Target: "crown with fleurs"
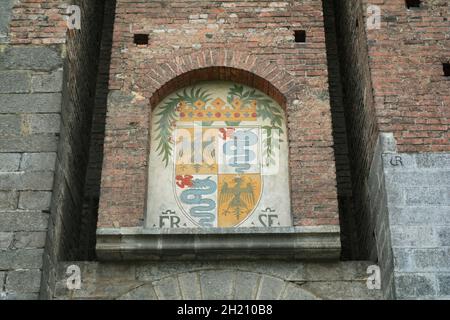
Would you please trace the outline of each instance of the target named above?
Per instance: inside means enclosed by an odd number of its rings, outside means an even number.
[[[253,100],[244,105],[240,99],[236,97],[229,103],[228,103],[218,97],[207,102],[200,99],[196,101],[192,104],[182,100],[178,105],[179,117],[180,121],[203,121],[207,122],[212,121],[229,121],[233,122],[238,121],[256,121],[257,115],[256,111],[257,109],[257,101]]]

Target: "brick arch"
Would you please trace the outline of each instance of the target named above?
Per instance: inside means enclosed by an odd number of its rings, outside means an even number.
[[[172,61],[153,66],[148,73],[144,85],[149,93],[150,103],[153,108],[169,94],[185,86],[190,85],[198,81],[207,80],[228,80],[241,83],[257,89],[265,93],[276,101],[285,108],[295,97],[295,92],[298,91],[298,85],[295,78],[289,73],[278,65],[264,58],[253,55],[249,52],[233,50],[204,50],[182,56],[176,57]]]
[[[126,227],[142,226],[145,215],[147,190],[150,126],[152,114],[148,107],[156,105],[170,89],[173,79],[181,80],[184,74],[189,74],[194,79],[206,69],[223,68],[219,70],[229,70],[230,74],[236,70],[242,70],[239,75],[253,74],[255,79],[263,78],[265,84],[271,84],[284,99],[286,109],[287,129],[289,148],[289,167],[291,198],[291,213],[294,226],[338,225],[338,219],[335,183],[335,165],[332,144],[330,110],[329,100],[322,93],[319,86],[323,79],[311,80],[314,85],[303,87],[304,77],[295,78],[279,65],[265,58],[244,51],[208,49],[166,60],[159,64],[153,59],[139,60],[132,75],[125,74],[122,90],[109,93],[108,102],[107,133],[104,146],[105,158],[102,173],[102,194],[100,198],[98,225],[101,229],[115,226]],[[124,168],[121,162],[116,160],[121,157],[133,165]],[[128,197],[122,197],[126,191]]]

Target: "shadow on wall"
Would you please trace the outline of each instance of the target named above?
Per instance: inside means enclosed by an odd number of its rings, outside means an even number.
[[[95,260],[96,232],[102,168],[103,158],[103,148],[105,133],[105,129],[107,102],[108,93],[109,73],[111,58],[113,31],[115,15],[116,1],[105,1],[104,17],[98,71],[96,83],[95,102],[93,113],[90,140],[89,158],[87,168],[84,189],[83,205],[81,221],[80,240],[78,254],[78,259],[83,260]]]
[[[332,1],[326,0],[322,1],[324,13],[325,34],[328,68],[329,88],[332,123],[332,127],[334,153],[336,164],[336,173],[341,235],[342,253],[341,257],[344,261],[353,259],[357,256],[358,246],[355,227],[356,228],[353,208],[352,185],[352,179],[349,156],[348,140],[346,122],[344,111],[344,102],[342,81],[340,69],[336,29],[336,20],[334,7]]]

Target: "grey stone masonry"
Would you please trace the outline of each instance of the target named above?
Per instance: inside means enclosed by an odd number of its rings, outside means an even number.
[[[8,47],[0,57],[0,70],[18,70],[22,69],[26,70],[47,71],[55,69],[61,66],[61,60],[57,51],[49,47]]]
[[[392,246],[394,257],[394,269],[396,294],[397,298],[441,298],[450,299],[447,285],[443,279],[449,279],[450,275],[450,153],[427,153],[425,154],[383,154],[383,162],[389,211]]]
[[[0,44],[9,42],[8,41],[9,25],[13,4],[18,1],[16,0],[4,0],[0,1]],[[1,276],[0,279],[1,281]]]
[[[91,214],[92,227],[86,227],[81,218],[83,199],[83,189],[88,159],[93,106],[95,102],[96,82],[105,2],[109,3],[112,9],[116,1],[92,0],[56,1],[42,1],[38,3],[25,5],[19,0],[0,0],[0,231],[1,235],[0,260],[0,299],[33,299],[50,297],[50,287],[55,280],[55,268],[59,259],[76,259],[80,252],[90,250],[80,240],[89,228],[94,230],[96,215]],[[66,39],[57,39],[57,44],[47,44],[49,39],[42,39],[43,45],[10,45],[9,40],[9,24],[13,15],[17,26],[23,13],[38,23],[48,19],[52,26],[56,19],[64,23],[64,9],[68,4],[78,5],[81,9],[83,28],[70,33]],[[27,36],[41,40],[38,32]],[[40,12],[29,12],[32,7]],[[109,69],[109,62],[104,66]]]
[[[10,46],[0,50],[0,276],[2,277],[0,289],[0,299],[36,299],[39,295],[43,263],[43,255],[48,227],[50,204],[54,180],[57,145],[60,129],[60,121],[62,86],[62,60],[60,48],[48,46]],[[0,3],[0,43],[4,30],[5,8],[14,2],[7,0]]]
[[[110,262],[64,262],[59,264],[53,299],[84,299],[153,300],[182,299],[197,300],[201,299],[224,300],[248,299],[253,300],[265,299],[272,300],[282,299],[293,300],[346,299],[381,299],[381,291],[376,289],[367,289],[367,267],[374,263],[364,261],[342,262],[260,261],[186,261],[131,262],[124,263]],[[67,271],[69,266],[76,266],[80,268],[81,288],[73,289],[67,287],[68,275]]]
[[[450,299],[449,287],[450,271],[450,153],[433,153],[407,154],[397,153],[392,135],[383,134],[377,147],[368,182],[371,198],[370,204],[380,266],[382,270],[386,297],[404,299]]]
[[[339,236],[340,228],[333,226],[305,226],[301,227],[253,228],[205,228],[201,229],[189,228],[164,230],[152,228],[97,228],[97,237],[96,252],[98,260],[138,260],[181,259],[185,260],[200,259],[289,259],[335,260],[339,258],[341,246]]]

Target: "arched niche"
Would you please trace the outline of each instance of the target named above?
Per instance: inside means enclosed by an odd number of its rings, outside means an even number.
[[[287,130],[285,113],[280,103],[262,91],[247,85],[227,80],[203,80],[180,88],[167,95],[154,107],[151,118],[150,151],[149,157],[147,207],[145,221],[145,228],[228,228],[251,227],[292,227],[290,204],[288,148]]]

